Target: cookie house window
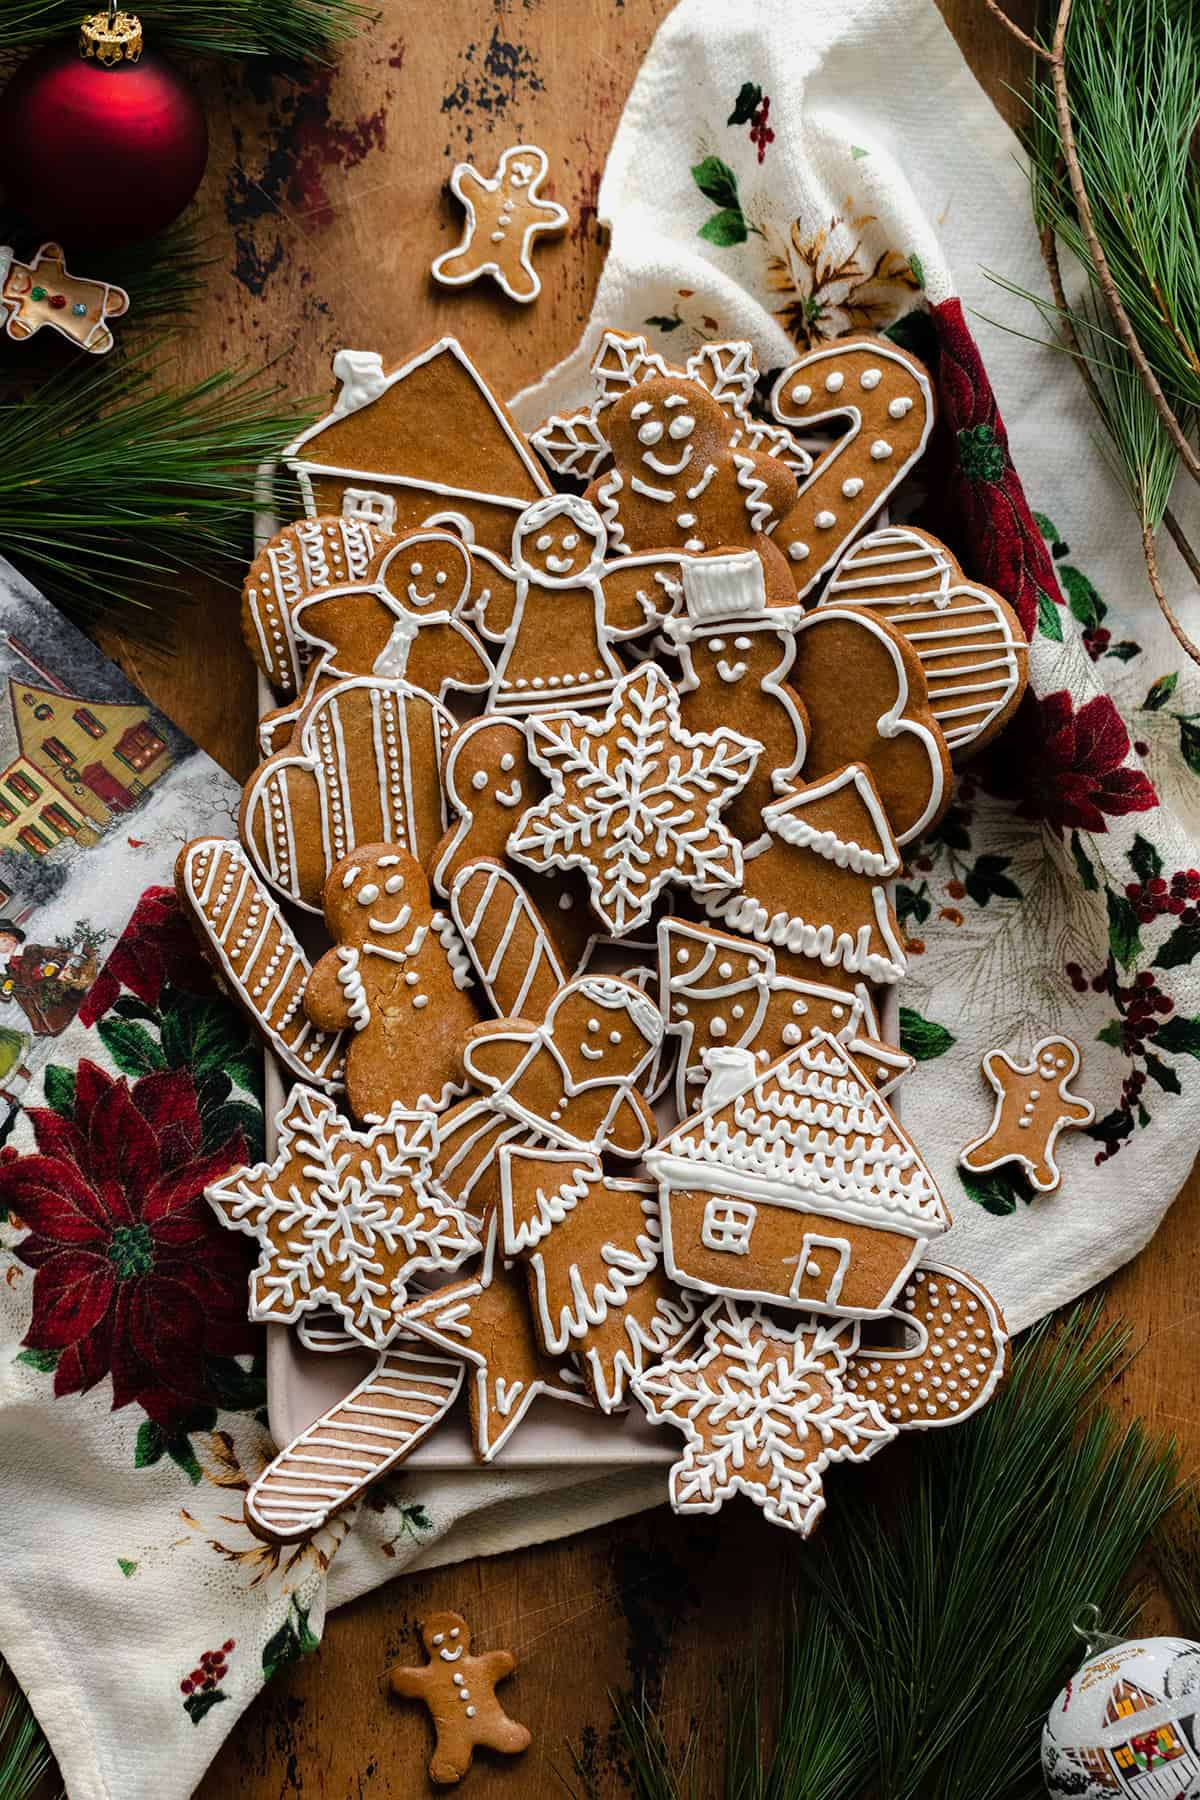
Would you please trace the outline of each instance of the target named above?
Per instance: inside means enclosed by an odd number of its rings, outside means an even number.
[[[13,795],[25,805],[33,803],[41,796],[42,790],[40,786],[22,771],[18,770],[7,777],[5,784]]]
[[[73,717],[75,722],[90,738],[97,740],[105,736],[105,728],[92,712],[88,708],[81,706],[75,710]]]
[[[739,1255],[748,1255],[751,1235],[756,1216],[756,1207],[748,1202],[713,1197],[709,1200],[705,1208],[701,1231],[701,1242],[707,1249]]]
[[[391,531],[394,527],[396,507],[395,498],[379,491],[348,488],[344,491],[342,511],[343,517],[360,519],[379,526],[384,530]]]

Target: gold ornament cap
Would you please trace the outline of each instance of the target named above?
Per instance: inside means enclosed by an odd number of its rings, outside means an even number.
[[[114,67],[124,62],[135,63],[139,61],[143,50],[142,22],[134,13],[117,9],[113,3],[104,10],[85,17],[80,26],[79,53],[86,60],[94,60],[106,67]]]

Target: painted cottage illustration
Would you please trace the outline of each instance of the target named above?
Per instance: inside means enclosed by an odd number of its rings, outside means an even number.
[[[340,351],[332,364],[340,386],[332,411],[297,438],[282,452],[285,465],[296,475],[307,515],[334,514],[365,519],[386,531],[402,531],[423,524],[440,525],[509,559],[515,521],[527,506],[553,492],[531,449],[456,339],[446,337],[388,373],[378,352]]]
[[[760,1071],[750,1050],[711,1051],[704,1107],[646,1155],[646,1167],[659,1184],[666,1271],[686,1287],[841,1315],[874,1315],[891,1306],[932,1237],[948,1229],[949,1219],[932,1174],[848,1049],[818,1028],[784,1058]]]
[[[1200,1758],[1183,1733],[1183,1722],[1177,1719],[1177,1706],[1128,1679],[1115,1681],[1104,1712],[1104,1746],[1071,1753],[1097,1789],[1132,1800],[1177,1800],[1189,1791],[1200,1772]]]

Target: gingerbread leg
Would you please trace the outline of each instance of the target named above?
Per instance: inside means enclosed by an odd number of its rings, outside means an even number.
[[[478,1732],[477,1740],[479,1744],[506,1754],[518,1754],[527,1749],[532,1740],[530,1731],[523,1725],[503,1714],[494,1721],[486,1723]]]
[[[457,1784],[470,1769],[473,1756],[473,1747],[469,1745],[465,1749],[460,1749],[456,1755],[444,1746],[440,1730],[434,1753],[428,1765],[428,1773],[431,1781],[438,1786],[449,1786]]]

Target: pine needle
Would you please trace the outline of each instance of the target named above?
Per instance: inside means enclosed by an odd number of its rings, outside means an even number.
[[[28,398],[0,404],[0,550],[71,614],[87,622],[104,613],[125,613],[143,636],[166,638],[168,621],[155,608],[174,579],[185,572],[215,575],[236,586],[249,551],[257,469],[307,420],[274,404],[278,388],[263,388],[260,374],[222,372],[192,384],[170,381],[161,339],[111,366],[73,366],[44,380]]]
[[[0,1716],[0,1800],[27,1800],[51,1766],[51,1757],[43,1735],[23,1693],[19,1691],[11,1697]]]
[[[378,17],[378,8],[358,0],[138,0],[135,10],[145,26],[147,41],[177,51],[230,56],[268,56],[323,61]],[[77,0],[5,0],[0,23],[0,52],[29,48],[61,36],[75,33],[88,7]],[[104,0],[95,0],[90,10],[100,10]]]
[[[1183,1634],[1194,1640],[1200,1639],[1200,1495],[1195,1486],[1190,1486],[1158,1534],[1155,1545],[1155,1559],[1179,1618]]]

